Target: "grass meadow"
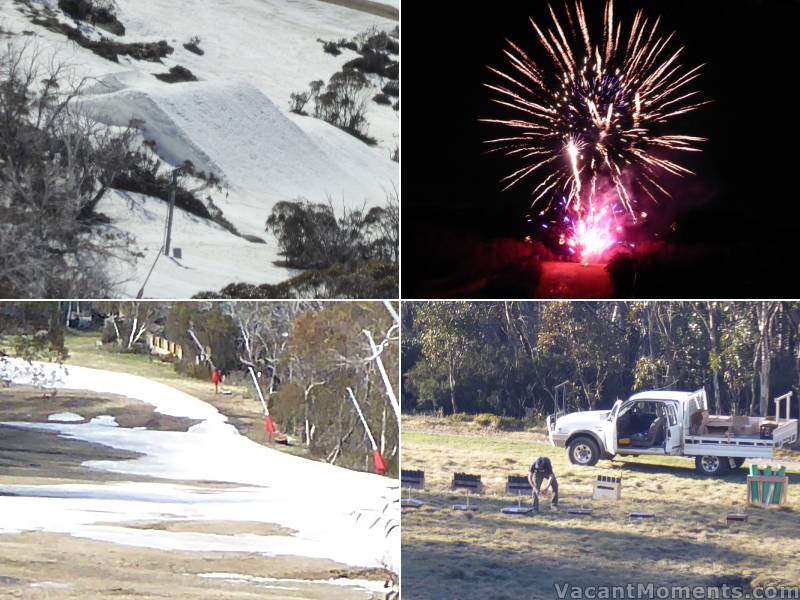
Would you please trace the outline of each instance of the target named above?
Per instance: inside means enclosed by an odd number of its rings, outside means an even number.
[[[426,490],[409,492],[426,503],[420,509],[403,509],[403,597],[416,600],[556,598],[555,584],[620,585],[632,582],[684,586],[742,585],[746,588],[770,585],[800,586],[800,471],[791,468],[788,505],[774,509],[748,508],[749,524],[727,527],[726,513],[744,509],[746,497],[745,468],[718,479],[708,479],[694,473],[694,462],[680,457],[645,457],[599,462],[595,468],[570,465],[565,450],[545,443],[541,430],[507,432],[436,426],[435,418],[406,416],[403,420],[403,468],[426,470]],[[501,514],[500,508],[518,503],[504,492],[507,475],[525,475],[532,461],[539,455],[550,456],[560,485],[560,510],[551,512],[548,498],[543,501],[540,515],[518,516]],[[464,501],[464,493],[447,491],[454,471],[483,475],[484,494],[471,500],[480,506],[474,514],[452,510],[452,503]],[[599,474],[623,476],[622,500],[615,503],[592,502],[592,483]],[[656,519],[630,523],[627,516],[630,511],[655,512]],[[565,509],[581,505],[594,507],[593,516],[571,516]],[[785,453],[781,458],[798,460],[798,453]]]

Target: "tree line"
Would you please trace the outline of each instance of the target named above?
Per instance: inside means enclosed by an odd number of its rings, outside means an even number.
[[[711,410],[718,414],[742,414],[765,415],[774,410],[771,399],[783,393],[800,390],[800,302],[733,302],[711,301],[685,302],[532,302],[508,301],[491,303],[465,302],[410,302],[403,305],[402,409],[446,414],[485,412],[520,418],[539,417],[554,411],[554,387],[566,380],[570,409],[600,409],[639,390],[655,389],[693,390],[705,386]]]

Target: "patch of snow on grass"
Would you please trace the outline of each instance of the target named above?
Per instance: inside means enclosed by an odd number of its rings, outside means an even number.
[[[48,418],[49,421],[76,422],[83,422],[84,418],[80,415],[75,413],[69,412],[64,412],[62,413],[57,413],[49,415]]]

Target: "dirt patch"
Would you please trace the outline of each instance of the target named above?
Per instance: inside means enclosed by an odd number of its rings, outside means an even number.
[[[122,523],[123,527],[146,530],[154,530],[174,532],[190,532],[233,536],[243,534],[266,536],[287,536],[296,535],[297,531],[279,525],[261,522],[233,521],[176,520],[170,521],[141,521]],[[121,524],[114,523],[115,527]]]
[[[211,598],[255,599],[260,598],[295,598],[343,600],[355,598],[353,589],[311,582],[339,577],[343,573],[357,573],[359,577],[381,581],[382,573],[378,570],[354,571],[332,561],[297,557],[267,557],[252,553],[221,553],[166,551],[125,546],[50,533],[28,533],[0,536],[0,597],[47,598],[57,597],[61,599],[112,598],[127,600],[146,598],[181,598],[189,600]],[[281,589],[200,577],[204,573],[233,573],[257,577],[309,580],[306,584],[291,583],[281,584]]]
[[[69,483],[79,479],[85,481],[164,481],[164,479],[118,474],[85,467],[83,463],[87,461],[122,461],[139,458],[141,454],[94,443],[62,437],[55,431],[33,429],[0,424],[0,483],[32,484],[41,483]],[[102,415],[111,415],[124,428],[143,427],[151,430],[170,431],[185,431],[201,421],[156,413],[151,405],[122,396],[63,390],[54,395],[28,387],[0,388],[0,422],[48,422],[49,415],[68,412],[80,415],[85,422]]]
[[[128,475],[111,473],[87,468],[81,463],[91,460],[127,460],[139,457],[138,453],[114,449],[106,446],[62,438],[56,432],[27,429],[0,425],[0,483],[31,484],[43,479],[50,484],[58,482],[71,483],[77,478],[90,481],[150,481],[155,479],[132,477]]]
[[[192,426],[202,422],[198,420],[172,416],[158,413],[152,405],[123,396],[68,390],[59,390],[54,394],[23,386],[15,386],[10,388],[0,389],[0,421],[48,422],[48,417],[53,414],[68,412],[76,413],[83,417],[85,422],[102,415],[112,415],[120,427],[130,428],[139,427],[162,431],[186,431]]]
[[[321,1],[345,7],[381,17],[389,19],[399,20],[399,10],[391,6],[368,0],[319,0]]]

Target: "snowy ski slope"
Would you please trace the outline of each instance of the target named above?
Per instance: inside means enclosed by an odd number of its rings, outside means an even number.
[[[367,115],[370,134],[380,141],[374,148],[321,121],[288,112],[289,94],[307,89],[309,81],[328,78],[357,53],[346,49],[337,57],[324,53],[318,40],[348,39],[374,25],[390,31],[398,22],[319,0],[222,0],[208,3],[189,0],[117,0],[119,20],[127,27],[123,42],[167,40],[176,50],[160,64],[120,57],[119,65],[106,60],[29,21],[15,2],[0,2],[0,23],[11,32],[34,31],[20,40],[33,41],[47,60],[53,55],[73,67],[75,76],[93,78],[80,102],[87,112],[108,125],[125,126],[133,118],[144,122],[142,138],[156,141],[158,154],[166,164],[176,166],[190,159],[198,169],[217,174],[225,184],[224,192],[211,193],[215,203],[240,232],[265,238],[267,246],[252,244],[201,219],[179,217],[184,227],[174,234],[174,244],[184,250],[180,267],[167,260],[159,261],[145,291],[145,297],[187,297],[201,290],[215,290],[231,282],[278,283],[294,273],[273,264],[277,256],[274,238],[263,230],[265,221],[275,203],[300,197],[354,208],[383,203],[386,193],[399,185],[398,165],[389,158],[399,130],[398,114],[389,107],[370,102]],[[122,263],[114,267],[125,274],[121,293],[135,296],[163,239],[163,224],[125,212],[126,198],[112,193],[101,202],[100,210],[112,217],[114,226],[137,237],[136,249],[145,256],[133,267]],[[169,84],[157,80],[152,74],[165,72],[177,64],[190,69],[201,81]],[[205,54],[199,57],[182,46],[196,35]],[[115,38],[112,34],[83,25],[88,34]],[[140,199],[154,217],[161,212],[150,201]],[[55,0],[38,0],[38,4],[57,9]]]

